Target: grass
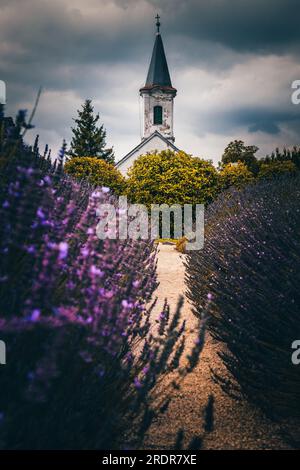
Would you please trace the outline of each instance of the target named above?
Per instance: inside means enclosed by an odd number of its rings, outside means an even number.
[[[158,238],[160,239],[156,239],[155,242],[156,244],[161,243],[169,243],[176,244],[178,241],[178,239],[166,238]]]

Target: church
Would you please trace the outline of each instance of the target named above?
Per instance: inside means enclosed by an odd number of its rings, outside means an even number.
[[[173,129],[174,98],[175,98],[177,91],[172,85],[162,39],[160,32],[160,19],[158,15],[156,17],[156,26],[157,30],[150,64],[145,85],[139,91],[143,105],[143,112],[142,137],[141,142],[118,162],[117,161],[116,166],[125,177],[127,174],[128,170],[139,156],[152,152],[170,149],[176,151],[180,150],[174,144],[175,139]]]

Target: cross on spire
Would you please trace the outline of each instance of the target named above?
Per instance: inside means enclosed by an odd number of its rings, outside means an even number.
[[[157,33],[161,32],[160,31],[160,26],[161,24],[159,20],[160,20],[160,16],[157,14],[155,18],[156,18],[156,21]]]

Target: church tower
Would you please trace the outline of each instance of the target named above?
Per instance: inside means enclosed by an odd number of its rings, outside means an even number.
[[[173,119],[173,104],[177,91],[172,85],[169,72],[160,31],[160,24],[159,17],[157,14],[156,19],[157,31],[150,64],[145,85],[139,91],[141,97],[143,102],[143,117],[142,138],[140,143],[116,163],[116,166],[125,177],[134,162],[142,155],[165,150],[180,151],[174,144]]]
[[[146,139],[156,131],[172,142],[174,142],[173,121],[173,115],[174,101],[177,91],[172,85],[169,72],[162,39],[160,32],[160,18],[157,14],[156,19],[156,25],[157,29],[155,41],[150,64],[145,85],[140,90],[140,95],[143,100],[143,122],[142,139]]]

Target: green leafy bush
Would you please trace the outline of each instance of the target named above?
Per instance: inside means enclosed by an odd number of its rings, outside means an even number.
[[[125,184],[125,180],[119,171],[111,164],[101,159],[97,159],[93,157],[74,157],[66,163],[64,168],[66,173],[74,177],[79,180],[85,179],[95,186],[101,186],[108,187],[117,194],[119,194],[124,190]]]
[[[259,178],[271,178],[275,176],[289,173],[291,174],[295,174],[297,170],[297,168],[295,164],[291,161],[278,161],[274,160],[276,161],[271,161],[267,163],[262,163],[260,166],[259,175],[258,173]]]
[[[240,162],[234,163],[229,163],[223,166],[223,167],[219,173],[219,185],[221,190],[225,190],[232,186],[239,188],[241,188],[246,185],[254,181],[253,175],[247,167],[245,163],[238,161]]]
[[[260,163],[264,162],[265,163],[269,163],[274,161],[283,162],[290,161],[294,163],[296,165],[297,169],[300,169],[300,148],[299,146],[295,146],[292,148],[283,148],[282,152],[278,147],[271,155],[267,155],[263,160],[260,160]]]
[[[228,163],[232,163],[243,162],[252,173],[256,175],[258,171],[258,164],[257,159],[255,155],[259,148],[255,146],[246,146],[244,142],[240,140],[236,140],[229,143],[227,147],[226,147],[222,156],[222,165],[227,165]]]
[[[153,204],[191,204],[202,203],[206,204],[212,201],[217,193],[218,189],[218,173],[211,162],[195,157],[190,156],[184,152],[175,152],[168,150],[158,153],[154,153],[141,156],[134,163],[129,171],[126,192],[131,201],[148,205]]]

